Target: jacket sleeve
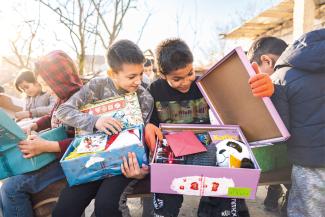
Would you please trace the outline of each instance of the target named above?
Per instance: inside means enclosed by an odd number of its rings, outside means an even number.
[[[59,158],[60,159],[63,155],[73,140],[73,138],[68,138],[64,140],[58,142],[59,144],[59,146],[61,151],[57,153],[56,154],[57,158]]]
[[[290,114],[289,102],[286,92],[285,86],[284,86],[279,83],[275,83],[275,91],[271,98],[271,99],[281,118],[288,130],[290,129]]]
[[[90,132],[93,132],[94,126],[99,117],[89,114],[80,112],[79,110],[81,106],[83,106],[93,101],[96,94],[96,86],[101,86],[91,81],[85,85],[77,92],[68,99],[65,103],[61,104],[57,110],[56,114],[57,118],[63,122],[64,124]]]
[[[51,128],[51,115],[46,115],[42,117],[36,121],[37,127],[37,132],[50,128]]]
[[[43,100],[45,100],[49,103],[48,104],[44,106],[40,106],[35,108],[30,109],[29,111],[31,112],[33,118],[34,117],[40,117],[49,114],[52,110],[57,100],[56,97],[55,97],[48,93],[44,93],[46,94],[46,99]]]
[[[139,95],[138,96],[139,102],[141,109],[143,119],[144,123],[145,124],[149,123],[152,114],[153,108],[153,99],[148,90],[147,91],[144,87],[140,87],[140,89],[138,92]]]

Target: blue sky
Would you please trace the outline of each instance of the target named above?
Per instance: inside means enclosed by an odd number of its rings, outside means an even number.
[[[271,6],[279,2],[279,0],[187,0],[139,0],[137,3],[137,9],[130,11],[126,17],[123,28],[119,38],[126,38],[134,41],[138,40],[140,29],[148,13],[152,14],[145,28],[139,45],[143,51],[149,48],[154,49],[161,40],[172,37],[180,37],[188,43],[194,54],[196,62],[205,63],[210,53],[217,50],[217,32],[217,28],[224,29],[228,26],[232,26],[239,21],[238,15],[247,18],[252,17]],[[14,36],[16,31],[15,27],[20,21],[12,7],[18,2],[24,7],[29,8],[24,11],[30,16],[35,16],[37,4],[31,0],[13,0],[9,1],[1,0],[2,8],[0,11],[0,23],[1,29],[6,30],[0,36],[0,54],[5,55],[9,55],[8,39]],[[53,49],[62,49],[70,53],[69,38],[65,38],[67,34],[63,28],[57,25],[56,21],[50,13],[46,12],[42,12],[43,20],[47,22],[48,29],[43,31],[40,36],[44,41],[44,45],[39,52],[47,52]],[[55,42],[49,36],[54,30],[63,40],[61,43]],[[98,49],[99,55],[106,52],[102,49]],[[237,45],[229,43],[230,48]]]

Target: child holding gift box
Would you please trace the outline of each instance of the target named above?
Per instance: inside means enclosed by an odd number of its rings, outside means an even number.
[[[154,108],[150,123],[146,126],[145,133],[145,137],[147,144],[152,152],[155,148],[155,137],[157,136],[160,141],[162,138],[162,134],[158,127],[159,123],[184,123],[188,124],[193,123],[200,124],[209,123],[208,105],[195,83],[197,78],[193,69],[193,56],[189,48],[186,43],[179,39],[170,39],[164,41],[158,46],[156,55],[161,78],[152,83],[150,87],[150,92],[154,99]],[[221,216],[225,213],[231,212],[234,204],[237,208],[235,216],[250,216],[244,200],[240,200],[223,198],[202,197],[200,203],[198,212],[198,216]],[[177,217],[183,200],[183,195],[154,194],[154,211],[156,216]],[[270,96],[273,92],[273,85],[268,75],[264,74],[259,74],[252,82],[251,87],[254,95],[259,96]]]
[[[136,92],[138,97],[144,122],[148,123],[153,107],[153,100],[149,92],[141,86],[143,71],[144,56],[138,46],[129,40],[120,40],[112,45],[109,49],[107,55],[107,60],[112,70],[110,77],[102,78],[96,78],[88,82],[85,86],[58,109],[57,115],[66,124],[91,132],[95,129],[106,132],[107,134],[116,133],[121,130],[121,123],[113,118],[107,117],[99,117],[89,114],[80,112],[79,108],[88,103],[128,93]],[[144,165],[140,168],[134,153],[129,153],[127,162],[124,157],[124,162],[121,166],[123,175],[119,175],[92,182],[71,187],[66,187],[61,194],[58,203],[53,212],[53,217],[69,216],[70,217],[80,217],[92,199],[95,199],[95,213],[96,217],[107,216],[122,216],[122,206],[126,207],[126,191],[131,189],[136,179],[142,179],[149,172],[148,167]]]
[[[62,124],[56,117],[56,110],[59,105],[65,101],[83,85],[78,75],[78,72],[72,60],[68,55],[61,51],[53,51],[40,59],[35,65],[35,76],[40,84],[44,87],[48,85],[53,93],[59,98],[51,113],[41,118],[36,122],[24,128],[24,131],[29,135],[31,130],[39,131],[60,126]],[[37,193],[44,189],[50,184],[65,178],[64,174],[58,161],[54,162],[36,171],[21,175],[14,176],[6,179],[1,188],[0,197],[0,205],[2,208],[4,217],[20,216],[29,217],[34,217],[32,205],[30,199],[30,194]],[[29,158],[45,152],[49,152],[58,153],[60,158],[72,140],[72,137],[58,142],[45,140],[35,135],[30,135],[28,139],[19,143],[19,145],[24,157]]]
[[[282,39],[270,36],[264,36],[254,41],[249,50],[247,55],[251,63],[258,65],[259,70],[270,75],[274,74],[274,67],[276,62],[282,53],[288,46]],[[278,201],[283,195],[283,193],[281,185],[270,185],[268,188],[267,195],[264,201],[264,206],[266,210],[270,211],[277,212],[279,207]],[[280,210],[282,215],[286,216],[287,203],[288,195],[289,191],[287,190]],[[286,189],[290,189],[290,185],[285,185]]]
[[[22,70],[16,78],[15,82],[15,86],[18,91],[26,93],[26,100],[24,110],[19,112],[15,112],[15,117],[17,121],[21,120],[25,118],[34,118],[41,117],[50,113],[56,101],[55,97],[49,93],[42,91],[42,87],[39,83],[35,78],[33,72],[28,70]]]

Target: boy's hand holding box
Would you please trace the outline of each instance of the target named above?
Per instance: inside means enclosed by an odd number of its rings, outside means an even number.
[[[122,174],[121,169],[121,165],[123,161],[123,156],[127,157],[129,152],[133,152],[136,154],[138,162],[140,166],[144,163],[148,163],[143,141],[143,124],[142,115],[136,93],[123,96],[111,98],[106,100],[102,100],[97,103],[89,104],[83,107],[81,111],[94,115],[107,116],[112,117],[120,121],[123,126],[123,130],[117,134],[110,135],[100,132],[90,134],[79,130],[76,132],[84,134],[76,137],[65,153],[60,162],[69,184],[71,186],[102,179],[109,176],[118,175]]]

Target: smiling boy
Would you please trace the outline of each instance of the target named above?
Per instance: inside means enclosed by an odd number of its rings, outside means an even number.
[[[206,124],[210,124],[209,115],[208,111],[209,107],[207,103],[196,84],[197,77],[193,68],[193,55],[186,43],[179,39],[167,39],[159,44],[156,53],[158,68],[161,78],[152,83],[149,91],[154,99],[154,107],[150,122],[146,127],[145,134],[146,143],[152,152],[155,147],[155,136],[162,140],[162,134],[158,127],[160,123]],[[174,217],[178,216],[183,200],[183,195],[158,194],[154,194],[153,203],[155,216],[163,216]],[[231,210],[231,205],[233,199],[223,198],[218,198],[202,197],[200,203],[198,212],[198,216],[221,216],[226,211]],[[259,75],[254,77],[253,81],[260,81],[251,86],[253,93],[259,96],[266,96],[274,92],[268,89],[273,88],[271,80],[268,76]],[[236,216],[250,216],[244,200],[236,199]]]

